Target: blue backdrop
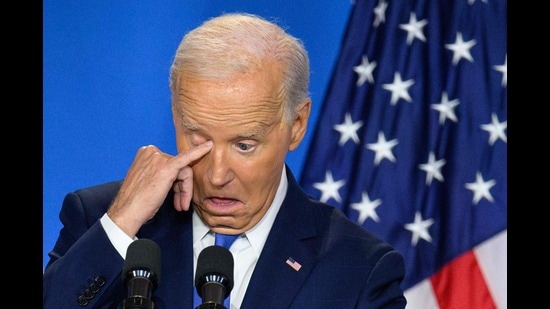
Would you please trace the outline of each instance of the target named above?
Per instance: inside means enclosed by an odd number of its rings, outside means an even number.
[[[99,183],[123,178],[138,148],[144,145],[155,144],[168,153],[176,154],[170,109],[170,93],[168,87],[168,71],[176,48],[185,33],[207,19],[225,12],[241,11],[258,14],[270,19],[274,18],[292,34],[302,39],[310,54],[311,68],[311,91],[313,108],[308,132],[302,145],[287,156],[287,162],[299,178],[323,99],[336,58],[353,0],[282,0],[278,1],[230,0],[111,1],[102,0],[88,1],[50,0],[43,3],[43,264],[47,264],[47,254],[52,248],[61,226],[57,216],[66,192]]]

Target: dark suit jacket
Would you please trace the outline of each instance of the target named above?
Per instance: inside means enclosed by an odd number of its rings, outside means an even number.
[[[288,191],[257,263],[245,296],[241,308],[279,309],[284,308],[404,308],[406,303],[400,283],[405,273],[403,256],[380,239],[350,220],[339,209],[310,199],[298,185],[291,171],[287,168],[289,184]],[[80,308],[78,298],[88,308],[117,308],[127,295],[127,288],[120,277],[125,261],[114,248],[100,224],[99,219],[107,210],[122,182],[112,182],[69,193],[65,198],[60,214],[60,219],[63,225],[54,248],[49,254],[50,260],[43,274],[43,293],[44,309]],[[170,308],[193,309],[193,265],[191,212],[175,212],[173,205],[173,194],[169,193],[164,203],[154,218],[144,225],[137,234],[137,238],[148,238],[156,242],[161,248],[161,276],[158,287],[152,295],[157,309]],[[291,256],[303,266],[296,271],[284,263]]]

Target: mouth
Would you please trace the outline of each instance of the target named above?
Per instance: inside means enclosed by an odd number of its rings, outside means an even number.
[[[228,211],[241,204],[239,200],[231,198],[215,197],[211,197],[206,199],[205,198],[204,204],[206,205],[215,212],[225,213]]]

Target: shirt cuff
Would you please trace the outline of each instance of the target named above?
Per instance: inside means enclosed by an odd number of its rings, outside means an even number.
[[[100,219],[100,222],[112,244],[122,257],[124,259],[125,259],[128,246],[135,240],[137,239],[137,237],[131,238],[125,233],[111,220],[109,216],[105,213]]]

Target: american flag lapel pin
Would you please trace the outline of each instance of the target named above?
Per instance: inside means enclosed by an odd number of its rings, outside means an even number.
[[[296,271],[299,271],[302,266],[301,264],[296,261],[291,257],[290,257],[286,260],[286,264],[287,264]]]

